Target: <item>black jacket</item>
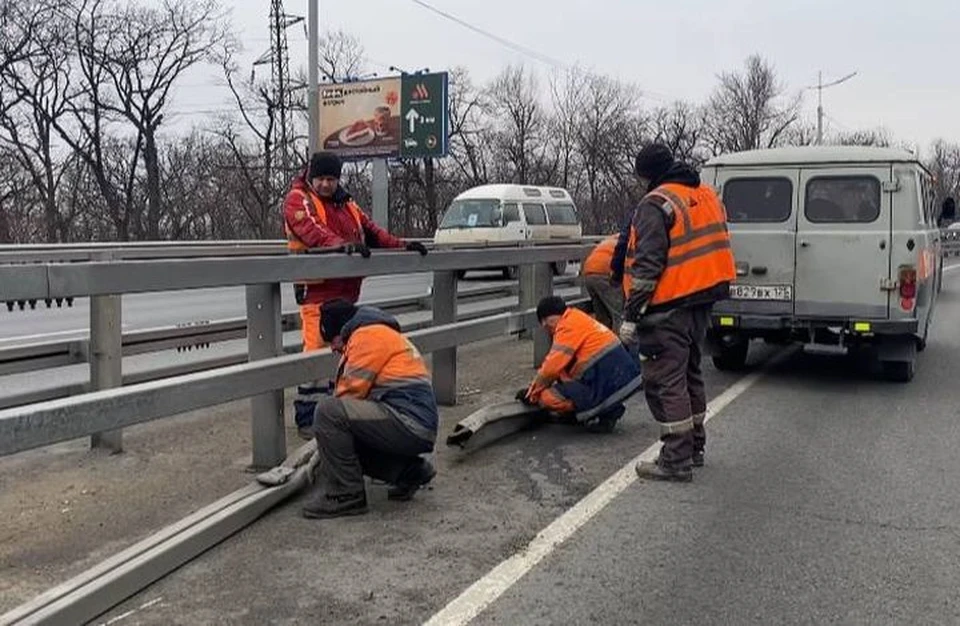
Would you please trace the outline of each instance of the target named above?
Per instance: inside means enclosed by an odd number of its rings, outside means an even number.
[[[709,305],[727,296],[729,286],[725,284],[667,303],[645,307],[656,289],[657,282],[666,268],[670,242],[669,233],[674,224],[675,214],[665,212],[662,207],[662,201],[657,198],[647,198],[634,209],[632,216],[621,231],[612,264],[615,276],[617,266],[623,269],[631,225],[635,228],[637,235],[634,264],[630,271],[633,279],[633,287],[625,306],[625,320],[637,322],[642,316],[682,308]],[[688,165],[676,162],[661,178],[651,181],[650,190],[667,183],[678,184],[694,188],[701,184],[699,174]]]

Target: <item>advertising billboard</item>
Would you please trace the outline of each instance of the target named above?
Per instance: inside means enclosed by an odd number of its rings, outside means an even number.
[[[321,86],[319,102],[320,110],[320,149],[334,151],[344,159],[385,158],[412,158],[441,157],[447,154],[448,127],[447,110],[447,73],[418,74]]]

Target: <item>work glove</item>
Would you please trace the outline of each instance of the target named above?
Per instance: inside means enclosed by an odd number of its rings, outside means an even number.
[[[418,253],[422,256],[426,256],[428,253],[427,249],[421,242],[414,241],[406,243],[405,248],[408,251],[413,251]]]
[[[619,338],[623,344],[627,345],[635,343],[637,340],[636,324],[633,322],[623,321],[619,329]]]
[[[343,250],[346,254],[351,255],[358,253],[364,258],[368,258],[372,255],[369,247],[362,243],[348,243],[343,246]]]
[[[515,400],[516,400],[528,406],[532,405],[533,403],[528,397],[528,388],[521,388],[515,395]]]

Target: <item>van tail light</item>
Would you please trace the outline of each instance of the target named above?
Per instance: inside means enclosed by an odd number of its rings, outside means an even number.
[[[917,291],[917,270],[912,266],[903,265],[899,269],[899,289],[901,300],[901,308],[905,311],[910,311],[914,308]]]

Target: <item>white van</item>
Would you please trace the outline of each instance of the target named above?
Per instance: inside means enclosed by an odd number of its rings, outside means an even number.
[[[836,352],[862,347],[874,350],[889,379],[907,381],[913,377],[917,352],[925,347],[939,292],[942,268],[939,220],[941,211],[935,204],[932,176],[913,153],[889,148],[823,146],[750,151],[715,157],[704,166],[701,179],[718,190],[726,207],[737,271],[730,299],[715,304],[709,336],[715,365],[722,369],[739,368],[746,359],[749,339],[760,338],[776,343],[799,342],[814,350]]]
[[[482,245],[511,242],[580,239],[582,235],[582,224],[573,199],[567,191],[561,188],[503,184],[494,184],[474,187],[458,195],[447,210],[434,237],[434,244]],[[516,267],[505,267],[501,269],[507,278],[516,278]],[[566,262],[554,263],[554,272],[559,275],[566,271]],[[462,269],[460,277],[467,272]]]

